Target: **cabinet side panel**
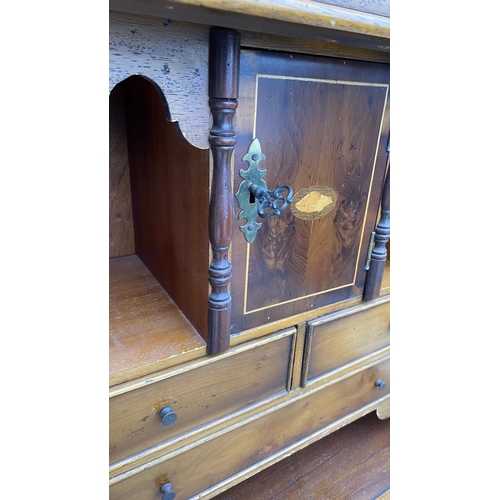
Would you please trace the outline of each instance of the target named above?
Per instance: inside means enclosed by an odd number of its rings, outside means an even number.
[[[148,81],[140,77],[132,77],[127,80],[127,125],[134,220],[136,253],[172,298],[200,334],[206,339],[207,328],[208,273],[209,261],[208,230],[209,168],[208,150],[198,149],[191,145],[180,135],[177,124],[166,121],[163,105],[156,88]]]
[[[110,94],[109,103],[109,254],[110,258],[130,255],[135,253],[130,181],[129,162],[128,156],[124,106],[124,97],[123,86],[118,85]]]

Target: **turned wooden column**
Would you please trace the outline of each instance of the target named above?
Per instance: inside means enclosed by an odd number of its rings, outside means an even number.
[[[211,291],[208,303],[208,332],[207,353],[212,354],[224,351],[230,347],[231,297],[228,287],[231,279],[231,265],[229,257],[229,250],[232,234],[233,200],[231,177],[231,161],[236,139],[236,135],[233,125],[233,118],[238,104],[240,35],[237,31],[221,28],[211,28],[210,33],[209,60],[209,104],[213,118],[213,123],[209,138],[213,159],[213,173],[209,217],[209,236],[213,254],[209,272]]]
[[[387,250],[386,245],[390,237],[390,166],[387,171],[382,197],[381,206],[381,215],[375,231],[375,244],[372,252],[369,270],[368,270],[363,300],[371,300],[379,296],[384,269],[387,256]]]

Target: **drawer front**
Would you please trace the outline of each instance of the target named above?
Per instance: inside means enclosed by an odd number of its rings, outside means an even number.
[[[193,364],[194,368],[154,383],[114,397],[110,398],[110,462],[112,463],[249,405],[267,397],[286,390],[291,352],[295,330],[291,328],[264,340],[250,344],[254,347],[239,346],[233,351],[203,363]],[[162,425],[160,413],[164,407],[171,407],[177,418],[172,424]]]
[[[359,311],[359,308],[353,308],[349,314],[341,313],[335,313],[309,323],[307,341],[310,354],[308,364],[307,381],[343,366],[390,344],[390,303],[387,299],[383,299],[382,303],[370,308]]]
[[[149,468],[114,483],[110,488],[110,500],[156,500],[161,498],[159,486],[169,481],[177,495],[175,500],[185,500],[217,484],[227,478],[275,454],[284,448],[333,423],[340,419],[389,394],[389,358],[385,360],[349,377],[302,397],[295,398],[293,402],[269,413],[264,413],[260,417],[185,451]],[[383,392],[374,384],[380,377],[387,385]]]

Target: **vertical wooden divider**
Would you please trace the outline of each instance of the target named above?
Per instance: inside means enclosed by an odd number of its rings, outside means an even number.
[[[363,298],[365,300],[373,300],[379,296],[381,287],[382,280],[387,254],[387,250],[386,245],[390,237],[390,165],[387,172],[382,196],[381,207],[381,216],[375,231],[375,244],[372,252],[370,266],[367,275],[365,288]]]
[[[238,105],[240,44],[241,37],[238,31],[221,28],[211,28],[210,33],[209,44],[209,104],[213,118],[213,124],[210,132],[209,141],[213,157],[213,173],[209,215],[209,236],[213,254],[209,270],[209,279],[211,290],[208,302],[208,331],[207,354],[214,354],[228,349],[230,345],[231,305],[231,296],[228,288],[231,278],[232,269],[228,254],[232,235],[233,198],[231,176],[231,160],[236,142],[236,135],[233,123],[234,114]]]

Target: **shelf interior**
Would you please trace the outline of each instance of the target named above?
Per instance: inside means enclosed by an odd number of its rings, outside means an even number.
[[[109,323],[110,343],[109,368],[110,386],[117,385],[202,356],[206,353],[206,343],[139,258],[135,255],[110,259],[109,264],[110,277],[109,282]]]

